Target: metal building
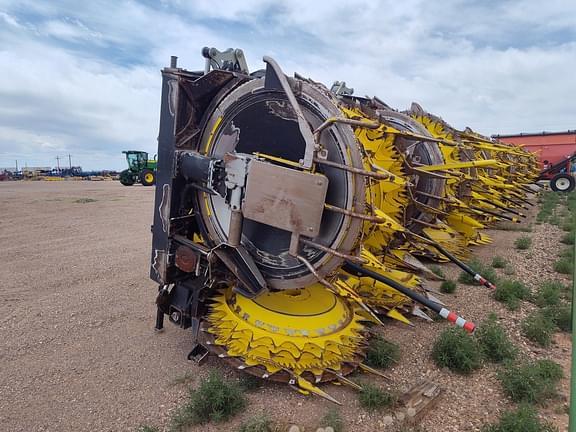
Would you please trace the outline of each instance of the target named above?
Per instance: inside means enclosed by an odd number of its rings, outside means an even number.
[[[498,139],[503,142],[507,143],[523,145],[527,149],[537,154],[541,163],[547,160],[550,164],[554,164],[568,157],[576,152],[576,130],[567,130],[569,131],[557,132],[524,133],[509,135],[493,135],[492,137]]]

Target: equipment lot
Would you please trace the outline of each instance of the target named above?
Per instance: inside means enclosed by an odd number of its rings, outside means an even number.
[[[232,378],[236,374],[213,357],[201,368],[185,360],[190,347],[189,334],[168,323],[164,334],[153,333],[155,286],[148,278],[152,208],[154,189],[140,186],[125,187],[116,182],[6,182],[0,183],[0,283],[0,320],[2,332],[0,347],[0,430],[12,431],[133,431],[141,424],[165,426],[171,410],[183,402],[188,388],[216,367]],[[404,391],[422,375],[431,379],[445,388],[436,408],[425,417],[423,427],[425,431],[479,430],[483,422],[495,420],[499,412],[512,406],[503,396],[496,380],[494,366],[488,366],[468,377],[461,377],[435,367],[429,359],[429,350],[435,335],[449,324],[414,319],[415,329],[390,323],[383,331],[387,338],[401,343],[402,359],[399,365],[386,372],[393,380],[390,386]],[[566,395],[568,387],[570,336],[557,333],[551,349],[538,348],[519,336],[519,320],[533,305],[528,305],[512,313],[491,299],[485,287],[459,285],[456,295],[449,297],[449,303],[464,316],[478,323],[492,310],[498,314],[523,352],[533,358],[550,357],[566,369],[561,391]],[[514,250],[512,244],[521,232],[487,230],[496,243],[474,249],[474,253],[487,260],[498,254],[515,261],[516,276],[533,285],[546,278],[560,277],[551,270],[560,230],[548,225],[535,225],[532,235],[535,247],[530,256]],[[249,396],[250,404],[245,414],[227,424],[201,426],[198,430],[236,430],[241,420],[260,412],[267,412],[275,419],[297,423],[310,429],[315,417],[322,415],[333,405],[319,398],[301,396],[284,385],[268,384]],[[360,409],[353,390],[329,386],[329,392],[344,404],[341,409],[349,430],[378,430],[378,420],[383,414],[368,414]],[[548,418],[565,431],[567,420],[565,395],[544,409]],[[447,275],[455,277],[459,271],[444,265]]]
[[[147,276],[153,194],[154,189],[137,186],[128,189],[117,182],[7,182],[0,185],[0,234],[2,265],[0,271],[2,332],[0,382],[0,423],[5,431],[76,430],[130,430],[136,422],[160,416],[166,401],[165,385],[172,375],[186,367],[184,332],[170,331],[158,338],[152,330],[155,310],[154,299],[155,286]]]

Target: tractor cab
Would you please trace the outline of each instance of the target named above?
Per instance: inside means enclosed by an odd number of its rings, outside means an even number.
[[[126,158],[128,165],[128,170],[135,172],[139,172],[146,167],[148,160],[148,153],[141,151],[134,151],[123,151],[124,154],[126,154]]]
[[[156,160],[156,155],[153,160],[148,160],[148,152],[140,151],[130,150],[121,152],[126,155],[126,160],[129,168],[120,173],[120,181],[124,186],[130,186],[138,182],[145,186],[151,186],[155,184],[156,176],[156,169],[157,162]]]

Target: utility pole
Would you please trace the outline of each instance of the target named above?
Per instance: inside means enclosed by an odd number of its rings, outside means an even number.
[[[56,157],[57,163],[57,170],[59,174],[60,172],[60,167],[59,163],[60,157],[58,156]]]
[[[16,174],[18,171],[18,160],[15,161],[16,165],[15,168]]]
[[[569,432],[576,432],[576,375],[576,333],[574,333],[574,329],[576,326],[576,301],[575,297],[576,293],[576,274],[575,275],[574,270],[572,276],[573,279],[572,284],[572,330],[572,344],[571,367],[571,386],[570,397],[569,420]],[[576,251],[576,244],[573,249]],[[575,257],[575,263],[576,261],[576,255]]]
[[[69,161],[69,167],[71,171],[72,169],[71,156],[69,153],[68,157]]]

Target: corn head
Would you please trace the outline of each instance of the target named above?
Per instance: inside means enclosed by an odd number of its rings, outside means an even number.
[[[304,393],[314,393],[334,401],[317,383],[334,380],[356,387],[346,376],[356,369],[379,373],[363,363],[368,338],[367,323],[382,325],[387,318],[412,325],[413,315],[426,320],[435,312],[471,332],[475,326],[454,314],[424,288],[422,277],[433,277],[423,261],[454,261],[488,287],[494,286],[463,263],[471,246],[491,242],[481,230],[503,219],[519,222],[528,204],[529,186],[537,175],[534,156],[517,147],[501,144],[468,129],[460,131],[415,104],[406,112],[397,112],[377,98],[359,98],[342,82],[330,88],[301,76],[287,77],[273,59],[264,56],[265,70],[249,73],[241,50],[203,49],[206,70],[195,72],[177,68],[176,59],[164,70],[152,249],[151,278],[159,284],[156,329],[162,329],[165,315],[177,326],[191,329],[193,347],[188,358],[199,361],[212,352],[236,368],[265,379],[285,382]]]

